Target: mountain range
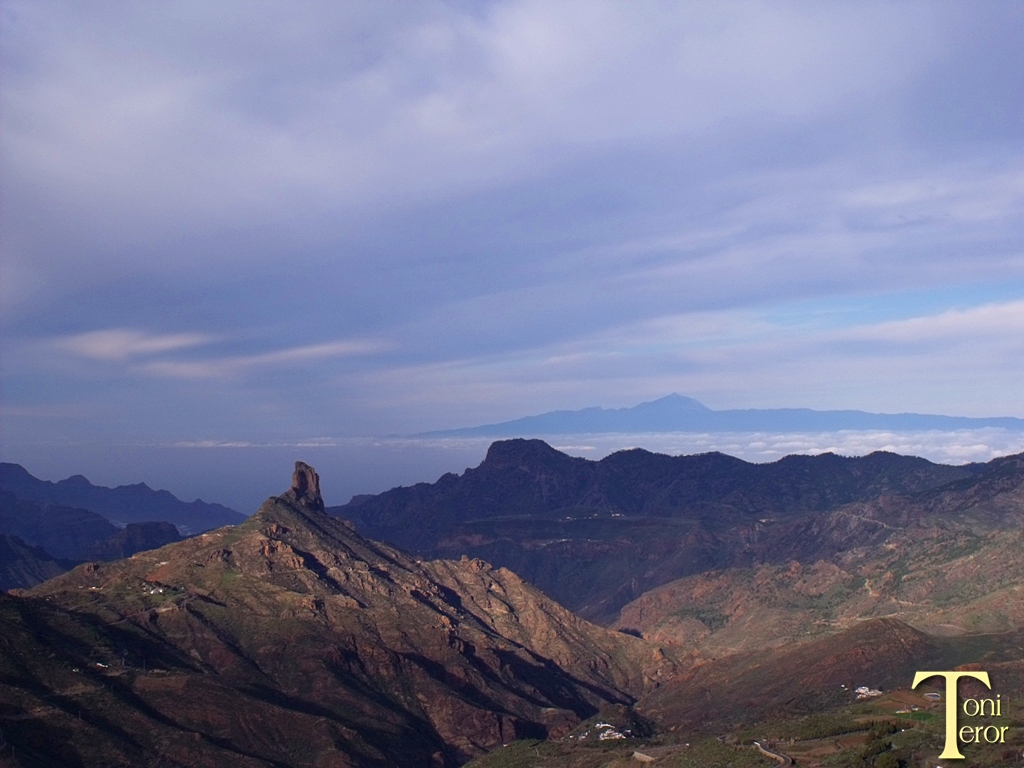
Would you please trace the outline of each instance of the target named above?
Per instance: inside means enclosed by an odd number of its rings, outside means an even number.
[[[435,483],[396,488],[375,496],[361,496],[328,512],[350,520],[367,535],[431,557],[448,557],[465,553],[511,569],[580,615],[604,625],[614,621],[623,605],[662,583],[711,569],[764,562],[813,561],[858,544],[878,544],[888,533],[884,524],[847,516],[845,505],[881,498],[919,495],[961,481],[970,483],[1001,463],[948,466],[886,452],[850,458],[829,454],[786,457],[773,463],[753,464],[719,453],[672,457],[639,449],[620,451],[596,462],[567,455],[539,440],[515,439],[493,443],[481,465],[460,475],[446,474]]]
[[[422,433],[415,437],[521,437],[553,435],[616,433],[705,432],[822,432],[846,430],[947,431],[967,429],[994,428],[1024,432],[1024,419],[1009,417],[975,418],[907,413],[882,414],[851,410],[818,411],[805,408],[712,410],[694,399],[674,393],[656,400],[628,408],[610,409],[591,407],[579,410],[560,410],[487,425]]]
[[[235,524],[244,519],[244,515],[221,505],[201,501],[183,502],[167,491],[151,489],[144,483],[109,488],[94,485],[81,475],[75,475],[57,482],[44,481],[36,478],[18,464],[0,462],[0,491],[5,491],[20,499],[48,505],[56,505],[87,510],[102,516],[117,527],[123,527],[127,524],[155,521],[166,521],[177,527],[182,535],[190,535],[225,525]]]
[[[94,485],[80,474],[55,483],[38,479],[18,464],[0,463],[0,585],[0,589],[32,586],[85,560],[113,560],[179,540],[186,535],[242,521],[244,516],[225,507],[200,501],[182,502],[166,491],[154,491],[144,484],[108,488]]]
[[[1016,764],[1024,713],[1024,575],[1018,560],[1024,540],[1024,454],[956,468],[882,452],[859,458],[794,456],[761,466],[718,454],[670,457],[631,449],[594,462],[565,455],[539,440],[496,441],[479,468],[326,509],[316,471],[299,461],[287,491],[266,501],[249,519],[122,559],[80,564],[31,588],[0,595],[0,760],[24,766],[411,766],[493,768],[594,768],[651,762],[674,766],[765,766],[795,754],[802,765],[873,768],[936,765],[943,738],[943,688],[908,690],[913,673],[922,669],[986,669],[1007,707],[995,722],[1008,728],[1006,743],[964,746],[973,767]]]

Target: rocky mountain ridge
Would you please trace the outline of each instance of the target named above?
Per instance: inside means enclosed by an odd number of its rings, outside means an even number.
[[[0,491],[0,535],[7,537],[8,542],[3,563],[4,575],[0,580],[3,589],[30,587],[86,560],[111,560],[129,556],[136,552],[161,546],[182,539],[177,529],[168,522],[129,523],[120,530],[101,515],[87,510],[23,500],[7,491]]]
[[[182,535],[240,521],[243,517],[227,508],[198,501],[184,504],[166,491],[153,491],[144,484],[107,488],[94,486],[80,474],[55,483],[37,479],[18,464],[0,463],[0,534],[14,537],[7,548],[4,575],[0,580],[4,589],[30,587],[55,574],[54,568],[64,570],[86,560],[112,560],[180,540]]]
[[[708,487],[689,479],[667,493],[641,495],[647,515],[556,509],[554,519],[526,514],[519,521],[533,536],[542,524],[580,523],[590,532],[633,530],[633,541],[677,566],[702,569],[646,592],[625,606],[611,632],[577,617],[509,570],[473,557],[429,560],[363,537],[349,522],[325,513],[317,472],[299,462],[289,488],[244,522],[115,562],[86,564],[16,596],[0,596],[0,731],[36,765],[275,766],[453,766],[494,749],[484,765],[502,765],[503,744],[519,739],[560,739],[557,756],[521,765],[606,765],[595,751],[571,740],[591,730],[580,722],[604,712],[634,713],[662,734],[709,733],[727,763],[743,752],[713,739],[752,725],[806,716],[835,711],[856,719],[854,686],[905,688],[914,670],[984,662],[1009,695],[1023,692],[1024,579],[1017,564],[1024,539],[1024,457],[1005,457],[981,466],[946,468],[884,455],[853,462],[836,457],[789,460],[737,488],[732,478],[712,473]],[[610,465],[630,472],[594,483],[594,466],[542,446],[498,445],[485,473],[539,509],[596,491],[604,501],[647,467],[641,490],[666,481],[650,468],[675,464],[633,451]],[[616,560],[623,538],[573,542]],[[465,524],[515,527],[517,518],[504,509]],[[654,514],[666,498],[687,498],[686,517]],[[686,745],[667,736],[656,754],[684,758]],[[560,567],[551,544],[520,539]],[[747,468],[713,455],[695,466]],[[436,484],[459,500],[455,476]],[[631,565],[636,575],[660,562],[651,558]],[[919,737],[921,760],[938,754]],[[868,495],[824,510],[815,508],[859,494]],[[774,498],[785,501],[767,517],[763,505]],[[729,555],[725,568],[701,564]],[[684,535],[660,537],[672,525]],[[426,499],[436,486],[415,491]]]

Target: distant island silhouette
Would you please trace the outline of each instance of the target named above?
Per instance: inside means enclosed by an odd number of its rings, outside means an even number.
[[[882,414],[851,410],[820,411],[800,408],[766,409],[712,410],[695,399],[676,394],[670,395],[629,408],[609,409],[591,407],[573,411],[560,410],[493,424],[420,433],[413,437],[520,437],[542,435],[621,433],[709,432],[763,432],[772,433],[859,430],[924,431],[932,430],[949,431],[964,429],[996,428],[1024,433],[1024,419],[1009,417],[980,418],[910,413]]]

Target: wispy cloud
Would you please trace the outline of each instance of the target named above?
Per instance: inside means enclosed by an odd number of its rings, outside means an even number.
[[[371,354],[387,350],[390,346],[382,341],[368,340],[347,340],[320,344],[299,346],[251,355],[214,358],[188,361],[166,360],[150,362],[141,366],[141,370],[152,375],[179,378],[219,378],[235,375],[251,369],[273,367],[340,357]]]
[[[337,447],[345,443],[355,444],[360,443],[365,444],[369,442],[366,438],[362,438],[345,440],[336,438],[316,437],[290,441],[268,441],[258,442],[243,440],[222,440],[176,441],[163,447],[216,449],[259,448],[329,448]]]
[[[211,343],[217,339],[216,335],[188,333],[170,334],[157,334],[135,329],[122,328],[92,331],[53,339],[52,344],[58,348],[82,357],[104,361],[124,361],[131,358],[184,349]]]
[[[877,412],[915,412],[981,416],[1022,416],[1018,382],[1024,373],[1024,302],[1012,301],[930,313],[897,320],[869,321],[859,315],[815,320],[805,308],[792,310],[803,321],[793,324],[786,313],[746,309],[682,313],[600,330],[586,336],[506,353],[468,356],[445,361],[372,369],[352,374],[353,385],[370,408],[392,407],[419,414],[417,424],[428,430],[498,421],[564,407],[627,406],[674,391],[698,397],[714,408],[769,407],[857,408]],[[984,402],[964,394],[984,386],[990,395]],[[892,311],[905,311],[896,297]]]
[[[859,326],[836,334],[837,338],[885,343],[891,342],[906,343],[939,342],[951,346],[967,343],[977,343],[979,339],[988,344],[1001,340],[1024,349],[1024,301],[1019,301],[973,307],[968,309],[955,309],[929,316]]]

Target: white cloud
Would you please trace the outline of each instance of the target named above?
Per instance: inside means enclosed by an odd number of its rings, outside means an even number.
[[[316,437],[293,441],[256,442],[244,440],[216,440],[212,439],[195,441],[178,441],[171,443],[166,447],[185,448],[202,448],[213,449],[226,448],[230,449],[245,448],[334,448],[344,444],[366,444],[366,438],[350,439]]]
[[[972,462],[986,462],[997,457],[1024,452],[1024,434],[996,428],[948,431],[935,430],[911,432],[898,432],[874,430],[803,433],[614,433],[586,435],[587,444],[579,444],[580,435],[546,435],[541,438],[560,451],[590,459],[600,459],[614,452],[639,447],[653,452],[674,455],[687,455],[716,451],[757,463],[771,462],[792,454],[813,455],[828,452],[846,456],[863,456],[875,451],[885,451],[926,458],[934,462],[954,465]],[[401,449],[420,449],[434,451],[477,451],[482,455],[494,439],[477,437],[416,438],[325,438],[270,443],[226,440],[182,441],[171,444],[181,448],[257,448],[280,447],[290,448],[357,449],[370,453],[384,453]]]

